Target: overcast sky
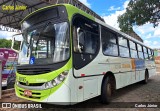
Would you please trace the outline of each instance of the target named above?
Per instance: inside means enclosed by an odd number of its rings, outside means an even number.
[[[103,17],[106,23],[119,30],[119,27],[117,21],[117,17],[122,14],[124,13],[128,3],[129,3],[129,0],[96,0],[79,0],[86,5],[98,14]],[[133,27],[134,31],[144,40],[144,43],[152,48],[160,48],[160,24],[158,27],[154,28],[153,29],[153,24],[149,24],[149,23],[142,26],[137,26]],[[12,32],[0,31],[0,38],[4,38],[11,39],[11,36],[16,33],[14,32],[15,33]]]

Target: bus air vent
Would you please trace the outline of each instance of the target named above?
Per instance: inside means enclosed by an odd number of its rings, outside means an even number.
[[[32,69],[32,68],[29,69],[25,68],[27,69],[22,68],[24,69],[17,68],[17,72],[20,74],[27,75],[34,75],[48,73],[52,71],[48,68],[36,68]]]

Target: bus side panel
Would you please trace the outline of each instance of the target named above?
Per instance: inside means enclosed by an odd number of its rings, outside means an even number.
[[[149,70],[149,77],[150,77],[154,75],[156,75],[156,68],[152,68],[150,69]]]
[[[69,87],[65,84],[63,84],[59,89],[49,96],[47,101],[49,102],[53,102],[55,104],[69,105],[70,103],[70,91]]]
[[[147,68],[149,73],[149,77],[150,77],[156,74],[156,69],[155,62],[153,60],[149,60],[145,62],[146,68]]]
[[[84,101],[82,100],[84,99],[83,96],[84,89],[83,86],[84,86],[83,82],[83,78],[80,78],[76,81],[78,81],[78,84],[76,86],[77,96],[78,102]]]
[[[115,75],[116,83],[116,89],[122,88],[123,86],[122,82],[121,81],[121,74],[113,74]]]
[[[87,79],[83,81],[84,83],[84,100],[94,97],[98,95],[98,84],[97,83],[98,81],[97,76],[96,78],[88,79]],[[94,86],[94,84],[95,84],[95,85]]]
[[[73,75],[73,69],[71,68],[68,75],[67,80],[66,78],[65,84],[69,87],[70,93],[69,97],[70,95],[70,100],[71,104],[74,104],[78,102],[79,98],[82,98],[83,97],[82,93],[83,95],[83,90],[79,90],[78,88],[78,84],[83,82],[79,82],[81,81],[81,79],[75,78]]]
[[[144,80],[145,78],[145,69],[143,70],[141,70],[139,75],[140,81]]]
[[[119,89],[126,86],[134,83],[138,81],[136,80],[135,79],[135,74],[131,72],[127,72],[123,74],[124,73],[121,73],[115,74],[116,82],[116,89]]]

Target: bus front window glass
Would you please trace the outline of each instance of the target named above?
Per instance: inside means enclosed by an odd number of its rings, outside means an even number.
[[[31,53],[29,54],[31,58],[35,58],[35,60],[34,64],[46,64],[60,62],[65,60],[69,58],[69,42],[68,27],[68,23],[66,22],[61,22],[63,23],[52,24],[54,23],[49,23],[40,27],[32,29],[33,30],[26,31],[27,34],[24,34],[27,36],[24,36],[24,42],[22,46],[22,51]]]
[[[55,29],[55,36],[56,34],[55,39],[55,45],[54,54],[53,61],[56,62],[63,61],[67,59],[68,57],[69,59],[69,39],[68,30],[68,26],[67,22],[63,22],[63,23],[56,24],[54,25]]]

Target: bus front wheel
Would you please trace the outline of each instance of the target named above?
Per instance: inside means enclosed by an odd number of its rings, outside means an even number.
[[[112,93],[112,87],[111,82],[109,77],[106,77],[104,81],[103,81],[101,93],[101,102],[107,104],[110,102]]]

